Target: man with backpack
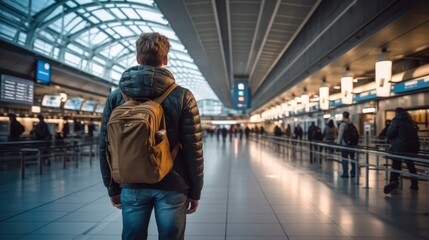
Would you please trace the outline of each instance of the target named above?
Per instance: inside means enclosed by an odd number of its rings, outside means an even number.
[[[176,85],[172,73],[165,68],[167,64],[170,45],[166,37],[158,33],[147,33],[141,34],[136,42],[137,58],[138,65],[128,69],[123,73],[119,83],[119,89],[113,91],[107,99],[103,115],[100,136],[100,164],[103,181],[108,190],[112,205],[122,210],[122,218],[123,222],[122,239],[147,239],[148,233],[148,226],[152,210],[154,210],[159,235],[159,239],[169,240],[178,239],[184,239],[186,220],[186,214],[191,214],[197,210],[203,184],[203,163],[202,136],[199,113],[196,100],[191,92],[187,89]],[[107,124],[115,125],[109,120],[116,107],[120,109],[123,105],[136,104],[136,101],[145,102],[149,99],[154,100],[161,97],[165,99],[160,102],[163,112],[164,128],[155,135],[153,139],[141,139],[142,149],[146,143],[168,139],[169,149],[160,155],[168,154],[180,144],[176,157],[170,157],[174,162],[171,170],[158,182],[150,183],[126,181],[119,183],[115,182],[111,170],[118,166],[111,166],[110,158],[118,157],[120,162],[127,161],[126,157],[111,151],[114,140]],[[141,161],[153,161],[158,156],[153,156],[146,158],[142,156]],[[121,143],[125,149],[129,146],[125,143]],[[134,145],[139,141],[134,141],[128,145]],[[132,99],[124,104],[126,98]],[[167,90],[172,91],[165,97]],[[134,123],[129,123],[126,127],[130,127]],[[126,152],[122,155],[134,155]]]
[[[350,113],[344,110],[343,114],[343,119],[339,127],[339,130],[337,143],[344,146],[351,147],[357,146],[359,138],[359,134],[356,127],[350,119]],[[348,178],[349,176],[348,168],[349,156],[351,161],[351,168],[350,175],[352,178],[356,177],[357,170],[356,167],[356,163],[354,162],[355,158],[355,151],[343,149],[341,150],[342,162],[342,166],[343,172],[341,176],[343,178]]]

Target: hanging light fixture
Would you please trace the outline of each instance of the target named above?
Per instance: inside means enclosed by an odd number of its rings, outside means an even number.
[[[392,62],[389,58],[386,48],[382,48],[382,52],[381,53],[377,58],[375,65],[375,71],[376,91],[376,95],[381,97],[385,97],[390,96],[391,89],[391,85],[392,67]]]
[[[323,110],[328,110],[329,108],[329,89],[326,85],[326,80],[324,77],[322,80],[322,85],[319,90],[319,101],[320,109]]]
[[[307,90],[308,89],[304,88],[304,92],[302,96],[301,95],[301,100],[302,104],[304,107],[306,112],[309,112],[309,96],[307,92]]]
[[[341,79],[341,89],[342,103],[345,104],[351,104],[353,101],[353,93],[352,95],[353,89],[353,76],[350,72],[350,70],[349,66],[346,66],[345,68],[345,72],[342,78]]]

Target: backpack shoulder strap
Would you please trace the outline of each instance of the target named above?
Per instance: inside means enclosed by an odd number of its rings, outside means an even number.
[[[178,85],[175,83],[173,83],[162,95],[152,101],[158,102],[156,103],[161,104],[164,100]]]
[[[126,102],[130,100],[130,98],[121,91],[120,92],[125,101]]]

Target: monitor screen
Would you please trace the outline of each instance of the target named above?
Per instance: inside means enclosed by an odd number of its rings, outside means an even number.
[[[83,102],[81,109],[81,111],[92,112],[94,112],[95,108],[96,102],[92,100],[87,100]]]
[[[68,99],[67,100],[64,106],[64,109],[73,110],[79,111],[81,108],[82,103],[83,99],[77,97],[73,97]]]
[[[51,64],[48,63],[42,60],[37,60],[36,71],[36,82],[39,83],[47,85],[50,85],[51,81],[51,75],[52,69]]]
[[[41,105],[45,107],[50,107],[59,108],[61,105],[61,96],[59,95],[44,95],[42,101]]]
[[[106,104],[98,104],[96,107],[95,112],[98,113],[103,113],[105,105]]]
[[[25,79],[13,76],[2,74],[0,81],[0,102],[5,102],[9,103],[22,104],[32,105],[34,100],[34,83],[30,80]]]

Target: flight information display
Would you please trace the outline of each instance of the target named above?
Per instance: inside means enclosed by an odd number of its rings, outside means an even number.
[[[34,85],[33,81],[13,76],[7,75],[1,75],[0,88],[0,101],[3,102],[32,105],[34,100]]]

